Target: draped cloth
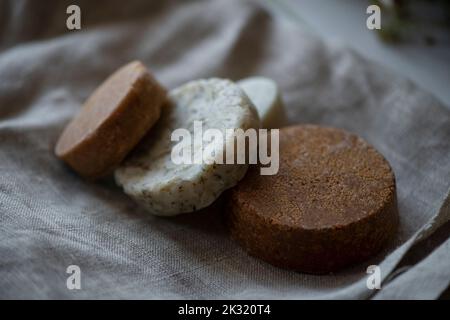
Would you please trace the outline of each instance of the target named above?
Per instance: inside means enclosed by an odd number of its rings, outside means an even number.
[[[211,1],[139,1],[135,0],[61,1],[5,0],[0,5],[0,298],[63,299],[99,298],[110,299],[207,299],[300,299],[437,298],[447,288],[450,278],[449,202],[450,170],[450,109],[421,88],[338,43],[327,43],[295,21],[271,12],[262,1],[217,0]],[[172,218],[160,218],[149,215],[108,179],[95,183],[83,181],[54,156],[53,147],[64,126],[92,91],[115,69],[134,59],[142,60],[166,88],[173,88],[187,81],[200,78],[219,77],[235,80],[254,75],[268,76],[279,83],[289,123],[315,123],[344,128],[361,136],[377,148],[391,164],[396,177],[400,220],[398,235],[388,248],[370,260],[333,274],[317,276],[279,269],[247,255],[229,236],[221,215],[225,199],[220,200],[205,210]],[[68,4],[78,4],[81,9],[81,30],[69,31],[66,26]],[[382,279],[381,291],[367,288],[368,265],[379,265]],[[66,285],[69,265],[77,265],[80,269],[81,290],[69,290]]]

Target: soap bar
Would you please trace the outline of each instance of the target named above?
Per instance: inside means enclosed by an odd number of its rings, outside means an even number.
[[[398,223],[395,178],[390,166],[379,152],[362,139],[355,135],[340,129],[309,125],[300,125],[280,129],[280,168],[277,175],[269,176],[260,176],[257,166],[250,168],[245,178],[232,190],[228,204],[229,208],[228,221],[232,237],[252,255],[280,267],[308,273],[321,274],[337,271],[345,267],[365,260],[378,252],[395,236]]]
[[[152,76],[144,65],[137,60],[124,66],[115,72],[98,87],[86,101],[79,112],[66,127],[57,142],[54,153],[80,175],[89,179],[96,179],[110,174],[160,117],[161,109],[166,97],[166,91]]]
[[[171,216],[196,211],[208,206],[226,190],[237,184],[244,176],[248,168],[247,164],[232,163],[228,164],[220,164],[211,153],[205,152],[203,160],[196,163],[189,161],[178,163],[173,158],[173,151],[180,142],[175,143],[171,138],[176,129],[186,130],[189,135],[188,149],[193,153],[206,150],[213,146],[217,154],[224,154],[235,142],[233,135],[226,135],[227,130],[259,128],[260,121],[254,106],[248,98],[236,84],[226,79],[211,78],[192,81],[170,91],[161,118],[148,137],[144,138],[129,157],[115,170],[115,178],[118,185],[123,187],[124,191],[151,214],[162,216]],[[219,130],[223,135],[223,139],[207,139],[201,136],[196,140],[199,128],[205,133],[210,129]]]
[[[251,77],[238,81],[237,83],[244,91],[256,107],[261,121],[261,127],[269,129],[283,127],[286,121],[284,108],[278,86],[273,80],[263,77]]]

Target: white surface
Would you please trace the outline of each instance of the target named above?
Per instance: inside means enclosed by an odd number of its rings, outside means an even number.
[[[352,0],[272,0],[270,4],[282,14],[301,23],[328,41],[340,41],[356,49],[359,53],[388,67],[410,79],[439,98],[446,106],[450,108],[450,44],[438,44],[432,47],[418,44],[388,45],[381,42],[374,31],[367,29],[366,25],[368,1]],[[383,11],[381,17],[383,27]]]
[[[249,77],[251,78],[246,78],[239,81],[237,83],[244,91],[256,107],[261,121],[262,128],[278,128],[282,127],[285,121],[283,105],[277,84],[271,79],[263,77]]]

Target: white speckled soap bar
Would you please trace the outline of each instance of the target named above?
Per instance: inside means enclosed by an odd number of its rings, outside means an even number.
[[[169,95],[170,103],[164,108],[161,118],[157,125],[140,145],[136,151],[115,173],[116,182],[123,187],[124,191],[147,209],[152,214],[164,216],[170,216],[195,211],[209,205],[220,196],[223,191],[237,184],[243,178],[249,165],[243,164],[216,164],[212,163],[190,164],[176,164],[171,157],[172,149],[175,143],[171,141],[171,135],[174,130],[180,128],[186,129],[190,132],[194,131],[196,121],[203,121],[203,132],[210,128],[217,129],[224,133],[226,129],[238,129],[259,128],[260,122],[256,109],[243,91],[234,83],[228,80],[218,79],[210,79],[193,81],[171,91]],[[234,138],[226,136],[224,141],[220,141],[218,147],[224,152],[228,144],[234,142]],[[204,142],[200,145],[194,141],[193,150],[209,147]]]

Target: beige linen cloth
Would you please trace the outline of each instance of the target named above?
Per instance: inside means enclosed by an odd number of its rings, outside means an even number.
[[[437,298],[447,288],[450,278],[449,204],[448,193],[450,182],[450,112],[448,108],[412,83],[342,47],[325,43],[293,21],[273,16],[257,1],[66,1],[2,0],[0,4],[0,298],[250,298],[254,299],[369,298]],[[222,77],[236,80],[247,76],[262,75],[275,79],[282,90],[290,123],[314,123],[341,127],[359,134],[375,146],[391,163],[397,179],[401,223],[396,242],[371,260],[334,274],[317,276],[282,270],[250,257],[230,239],[219,212],[222,202],[212,209],[171,219],[149,216],[110,181],[98,183],[86,183],[56,159],[52,150],[60,131],[96,86],[118,67],[133,59],[143,60],[166,87],[171,88],[190,80],[206,77]],[[66,6],[77,3],[82,9],[82,30],[69,32],[66,27]],[[366,268],[372,264],[380,265],[383,281],[381,290],[368,290]],[[68,290],[66,285],[68,265],[78,265],[81,270],[81,290]]]

